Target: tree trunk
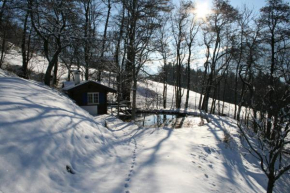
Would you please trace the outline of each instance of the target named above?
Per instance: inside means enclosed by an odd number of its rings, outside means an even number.
[[[133,67],[133,94],[132,98],[133,97],[132,112],[132,120],[135,120],[136,114],[136,107],[137,109],[136,104],[136,98],[137,94],[136,96],[137,92],[136,94],[137,90],[137,82],[136,69],[134,65]]]
[[[205,85],[207,73],[209,63],[210,49],[209,45],[207,44],[206,43],[207,51],[206,58],[206,62],[204,64],[204,69],[205,67],[203,74],[202,83],[201,87],[202,85],[202,89],[200,95],[199,105],[198,109],[201,110],[202,108],[202,106],[204,98],[205,97],[201,96],[205,94],[204,89],[205,91]]]
[[[54,53],[53,57],[49,62],[45,75],[44,80],[45,85],[50,86],[51,74],[53,68],[57,62],[58,56],[61,52],[61,48],[57,48],[59,49]]]
[[[2,41],[2,45],[0,46],[2,46],[1,53],[0,64],[0,68],[2,68],[2,65],[4,61],[5,54],[6,40],[6,30],[4,30],[3,35]]]
[[[269,176],[268,177],[267,192],[268,193],[272,193],[274,188],[275,181],[275,177],[271,175]]]
[[[110,16],[111,6],[111,0],[108,0],[108,8],[106,20],[104,31],[102,44],[101,57],[101,61],[104,56],[105,46],[107,34],[107,30]],[[100,64],[98,71],[98,78],[97,76],[98,81],[101,81],[102,72],[103,66],[103,64]]]
[[[54,65],[54,70],[53,81],[53,85],[57,85],[57,79],[58,65],[58,59],[57,57]]]
[[[29,14],[29,13],[27,10],[25,17],[24,23],[23,25],[22,42],[21,46],[22,56],[22,77],[24,78],[28,78],[27,70],[28,64],[28,56],[26,48],[26,42],[27,26],[27,22]]]
[[[2,3],[0,14],[0,28],[2,25],[2,19],[4,11],[5,11],[7,0],[3,0]]]
[[[167,105],[167,73],[164,69],[164,77],[163,84],[164,82],[163,91],[163,108],[166,109]],[[166,64],[163,65],[166,66]],[[166,69],[165,66],[164,68]]]
[[[123,33],[124,22],[125,10],[123,6],[122,9],[122,16],[121,23],[120,27],[119,36],[117,40],[117,43],[115,53],[115,60],[117,71],[117,78],[116,76],[117,84],[117,116],[119,116],[120,110],[121,93],[122,79],[122,75],[123,63],[122,61],[122,66],[119,65],[121,65],[119,60],[120,49],[121,41]]]
[[[187,65],[187,92],[186,96],[185,109],[189,108],[188,107],[189,96],[190,86],[190,73],[191,69],[190,68],[191,52],[191,43],[189,46],[189,53]]]
[[[240,120],[240,115],[242,107],[244,104],[243,100],[244,101],[245,90],[245,86],[243,83],[241,93],[241,97],[238,107],[236,118],[239,122]]]
[[[208,112],[208,104],[210,96],[211,89],[212,83],[212,73],[210,73],[209,78],[207,82],[207,83],[206,87],[203,101],[201,109],[205,111],[206,112]]]
[[[222,101],[223,99],[222,106],[222,114],[224,114],[225,99],[227,82],[228,74],[228,70],[227,73],[225,77],[224,86],[223,95],[222,99],[223,97]]]
[[[137,19],[136,14],[137,4],[137,0],[133,0],[131,14],[130,22],[128,32],[128,43],[127,56],[127,60],[125,68],[125,78],[123,92],[123,99],[126,100],[130,101],[130,96],[133,78],[133,72],[132,72],[135,67],[134,68],[135,62],[135,54],[136,56],[135,49],[135,41],[136,27]]]
[[[275,36],[274,29],[272,29],[271,32],[271,60],[270,77],[270,84],[268,88],[270,88],[268,96],[269,103],[268,106],[268,112],[267,110],[268,115],[267,124],[267,128],[266,135],[268,139],[270,139],[271,133],[271,126],[272,128],[271,120],[273,115],[272,113],[274,104],[273,99],[274,78],[275,66]]]
[[[90,22],[89,18],[90,14],[90,10],[91,6],[90,5],[91,1],[87,1],[89,2],[84,3],[85,9],[85,24],[84,33],[85,43],[84,47],[85,71],[85,80],[88,80],[89,78],[89,71],[90,63],[89,59],[90,45],[89,45],[90,43],[88,39],[89,38],[89,34]]]

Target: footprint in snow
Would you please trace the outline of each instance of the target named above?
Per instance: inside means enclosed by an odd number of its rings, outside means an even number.
[[[68,173],[75,174],[75,173],[70,166],[66,165],[66,169]]]
[[[213,186],[217,186],[213,183],[209,183]]]
[[[134,171],[133,168],[135,167],[136,163],[136,151],[138,147],[137,148],[137,144],[135,140],[135,146],[133,151],[132,152],[133,156],[132,154],[132,160],[128,176],[125,180],[125,182],[124,187],[127,188],[129,187],[129,184],[131,180],[132,175]],[[130,191],[128,190],[124,193],[130,193]]]
[[[211,149],[209,148],[208,147],[207,151],[210,155],[211,153]]]
[[[209,178],[207,174],[204,174],[206,178]]]

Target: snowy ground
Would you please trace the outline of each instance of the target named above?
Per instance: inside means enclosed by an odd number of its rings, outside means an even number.
[[[225,131],[222,129],[231,128],[235,128],[234,122],[224,119],[220,119],[216,117],[212,117],[212,121],[202,126],[197,126],[201,119],[194,117],[186,117],[188,124],[180,129],[164,128],[157,128],[145,129],[125,126],[129,123],[123,123],[111,117],[108,117],[108,127],[120,138],[132,135],[131,142],[134,146],[131,164],[128,168],[127,177],[124,182],[125,190],[132,192],[216,192],[246,192],[263,192],[265,184],[265,177],[256,165],[250,162],[241,154],[239,146],[235,140],[239,138],[235,132],[235,136],[225,143]]]
[[[21,79],[0,69],[0,193],[21,192],[52,192],[143,193],[152,192],[156,193],[221,192],[265,192],[267,179],[260,169],[257,161],[243,149],[235,120],[228,117],[222,117],[210,115],[210,122],[202,126],[198,126],[200,119],[196,117],[186,117],[182,128],[176,129],[169,127],[142,129],[132,123],[125,123],[109,115],[93,117],[76,105],[63,94],[40,83]],[[161,97],[162,89],[162,84],[148,80],[148,84],[140,82],[138,90],[138,107],[161,108],[148,93],[158,93]],[[290,180],[289,175],[278,180],[274,192],[290,192]],[[44,73],[46,61],[41,57],[35,57],[30,67],[37,73]],[[10,65],[21,65],[21,55],[12,50],[11,54],[7,54],[6,59]],[[191,91],[189,104],[191,112],[196,109],[200,95]],[[171,102],[174,95],[173,87],[168,85],[168,107],[174,107]],[[231,116],[233,112],[233,105],[226,103],[226,114]],[[69,166],[75,174],[69,173],[65,167]]]
[[[0,189],[1,193],[18,192],[82,192],[143,193],[152,192],[156,193],[197,192],[265,192],[266,178],[259,168],[256,161],[242,149],[235,121],[227,117],[210,116],[211,121],[203,126],[198,126],[200,119],[196,117],[187,117],[184,126],[178,130],[166,127],[146,129],[140,128],[131,123],[125,123],[111,116],[107,115],[92,117],[76,105],[64,95],[37,82],[15,78],[0,70]],[[283,178],[277,185],[276,192],[290,192],[289,178]],[[75,174],[67,172],[66,166],[70,166]],[[228,132],[231,137],[226,137]]]

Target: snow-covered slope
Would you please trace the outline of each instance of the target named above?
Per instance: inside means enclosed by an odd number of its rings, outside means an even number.
[[[111,133],[91,116],[72,102],[65,96],[39,83],[18,78],[12,77],[0,70],[0,193],[24,192],[112,192],[115,187],[114,182],[122,181],[122,176],[118,176],[123,167],[123,163],[122,158],[116,158],[117,154],[115,150],[119,147],[113,147],[109,141],[113,139]],[[71,168],[75,174],[72,174],[67,171],[67,166]],[[126,156],[126,150],[123,156]]]
[[[137,107],[148,108],[163,108],[163,103],[162,99],[163,93],[163,87],[164,87],[163,83],[161,83],[149,80],[144,81],[146,82],[138,82],[137,95]],[[229,103],[217,100],[215,105],[216,107],[216,113],[219,111],[228,116],[233,117],[234,113],[234,104]],[[200,98],[200,93],[195,92],[193,91],[189,91],[188,111],[189,110],[193,111],[194,110],[198,111],[198,107]],[[175,107],[175,87],[171,85],[167,85],[167,108],[172,109],[176,108]],[[187,89],[184,89],[184,93],[182,97],[181,108],[184,108],[186,97]],[[249,109],[247,110],[246,108],[242,107],[241,113],[242,117]],[[210,110],[212,104],[212,100],[210,97],[209,102],[209,108]],[[159,101],[157,103],[157,97]],[[224,109],[222,111],[222,109],[224,105]]]

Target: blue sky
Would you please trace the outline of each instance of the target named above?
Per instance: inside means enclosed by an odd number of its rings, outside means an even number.
[[[229,0],[230,4],[234,6],[235,7],[240,7],[245,4],[250,8],[252,8],[256,10],[257,11],[261,10],[259,9],[261,8],[266,4],[266,0]],[[201,2],[199,3],[208,2],[212,2],[212,0],[192,0],[195,2]],[[174,0],[172,1],[177,3],[181,0]],[[284,0],[284,2],[286,2],[290,3],[290,0]]]
[[[234,7],[236,8],[241,7],[244,5],[245,5],[249,8],[254,10],[258,16],[260,9],[266,5],[267,0],[229,0],[230,4]],[[154,74],[157,73],[158,69],[158,66],[160,66],[160,62],[152,62],[154,63],[147,64],[146,70],[150,73]],[[194,68],[199,68],[200,64],[202,63],[204,54],[201,54],[201,52],[196,51],[197,55],[201,55],[202,56],[195,59],[195,64],[191,66]],[[202,4],[207,4],[210,6],[207,8],[210,8],[212,0],[191,0],[194,2]],[[180,0],[172,0],[175,4],[179,4]],[[284,2],[288,2],[290,5],[290,0],[284,0]]]
[[[266,4],[266,0],[230,0],[231,4],[233,5],[237,5],[245,3],[249,5],[253,5],[253,6],[261,8],[262,6]],[[288,2],[289,3],[290,1],[288,0],[284,0],[284,2]]]
[[[245,4],[250,8],[252,8],[256,10],[257,11],[259,11],[261,7],[262,9],[263,5],[264,7],[266,3],[266,0],[230,0],[230,2],[234,7],[241,6],[244,4]],[[288,2],[289,4],[290,0],[284,0],[284,2]]]

